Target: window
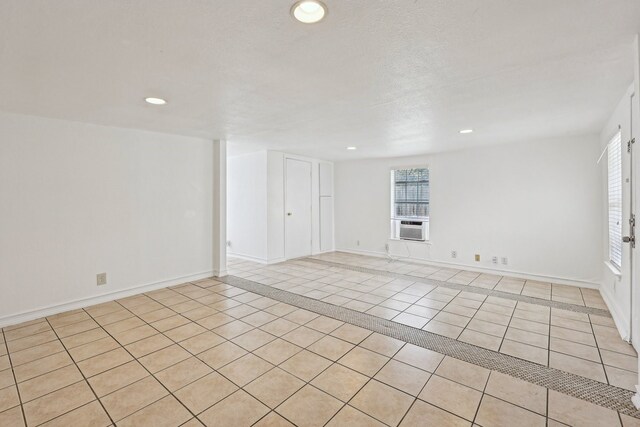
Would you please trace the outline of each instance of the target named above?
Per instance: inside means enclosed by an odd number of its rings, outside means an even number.
[[[391,239],[429,240],[430,190],[429,170],[425,168],[412,168],[391,170],[390,189],[390,196]]]
[[[392,181],[393,185],[392,190],[392,218],[429,218],[429,201],[430,197],[429,182],[429,171],[425,168],[415,168],[411,169],[392,170]]]
[[[622,252],[622,166],[621,135],[619,131],[608,144],[608,215],[609,237],[609,259],[610,263],[619,269],[621,268]]]

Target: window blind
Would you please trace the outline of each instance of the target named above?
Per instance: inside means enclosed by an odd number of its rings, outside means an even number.
[[[608,148],[608,211],[609,245],[609,257],[610,263],[621,269],[622,257],[622,158],[621,135],[619,131],[609,143]]]

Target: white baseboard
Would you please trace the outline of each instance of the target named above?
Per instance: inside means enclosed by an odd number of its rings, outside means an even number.
[[[331,250],[317,251],[312,253],[312,255],[317,255],[329,253],[337,251],[334,249],[329,249]]]
[[[280,263],[289,260],[285,257],[281,257],[272,259],[265,259],[244,254],[236,253],[228,250],[227,253],[228,256],[244,260],[258,263],[262,264],[269,265]],[[331,250],[321,251],[312,252],[311,256],[318,255],[326,253],[334,252],[336,250],[332,249]]]
[[[263,264],[267,264],[269,262],[265,259],[256,257],[248,255],[243,254],[235,253],[231,251],[227,251],[227,256],[230,257],[238,258],[243,260],[255,262]]]
[[[636,392],[632,398],[632,402],[634,405],[636,409],[640,410],[640,386],[638,385],[636,385]]]
[[[619,307],[614,303],[614,299],[609,290],[610,288],[606,286],[602,286],[600,292],[610,312],[615,324],[618,331],[620,335],[623,340],[628,341],[630,337],[628,328],[629,324],[628,320],[621,311]]]
[[[227,254],[230,257],[236,258],[244,260],[258,263],[268,265],[275,264],[286,261],[286,258],[281,258],[269,259],[271,260],[251,256],[242,254],[235,253],[228,251]]]
[[[83,298],[60,304],[57,304],[24,312],[0,317],[0,327],[4,327],[64,312],[115,300],[142,293],[164,288],[183,283],[211,277],[214,273],[211,271],[210,271],[179,277],[157,282],[135,286],[127,289],[110,292],[95,296]]]
[[[504,269],[495,269],[464,264],[439,261],[425,260],[417,258],[412,258],[400,257],[392,255],[394,259],[421,264],[446,268],[453,268],[483,273],[499,275],[504,275],[517,278],[554,283],[565,285],[583,287],[593,289],[600,289],[600,284],[581,280],[535,274]],[[383,252],[353,249],[335,249],[339,252],[341,252],[387,258],[387,254]]]

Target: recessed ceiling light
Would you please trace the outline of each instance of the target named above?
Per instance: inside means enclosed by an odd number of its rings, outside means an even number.
[[[309,24],[316,23],[322,20],[327,15],[327,7],[321,1],[315,0],[302,0],[297,2],[292,6],[291,13],[294,18],[302,23]]]
[[[144,99],[147,103],[155,105],[162,105],[166,104],[166,100],[159,98],[152,97],[148,97]]]
[[[473,132],[473,129],[463,129],[465,130],[460,130],[459,133],[464,134],[468,134]]]
[[[356,150],[357,148],[358,147],[351,146],[350,147],[346,147],[347,150]]]

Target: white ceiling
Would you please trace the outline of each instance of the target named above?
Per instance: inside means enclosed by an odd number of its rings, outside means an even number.
[[[268,148],[328,159],[410,155],[482,145],[597,132],[633,79],[632,46],[634,35],[640,31],[640,0],[325,0],[330,10],[325,22],[308,26],[293,21],[288,11],[295,0],[1,0],[0,5],[0,110],[102,124],[210,138],[227,138],[237,151]],[[142,101],[147,96],[165,97],[170,104],[153,108]],[[463,128],[476,129],[472,135],[457,134]],[[358,147],[357,151],[344,150],[350,144]]]

